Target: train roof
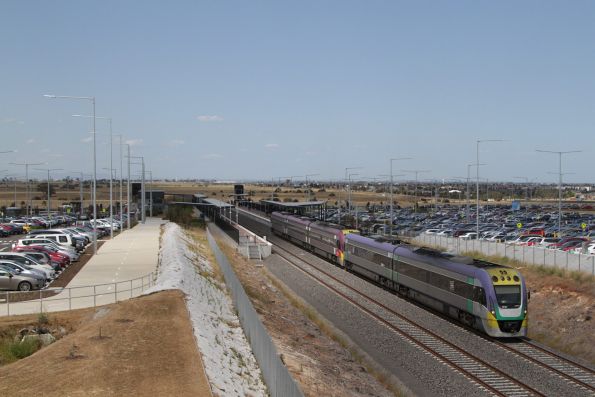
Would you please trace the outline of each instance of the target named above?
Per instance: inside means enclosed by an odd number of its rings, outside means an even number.
[[[406,244],[393,244],[386,242],[378,242],[366,237],[351,234],[347,236],[348,241],[355,241],[375,248],[383,251],[392,252],[399,256],[416,260],[420,260],[419,256],[424,257],[426,263],[472,277],[475,276],[476,271],[481,269],[500,268],[504,266],[485,261],[464,256],[456,255],[425,247],[417,247]]]

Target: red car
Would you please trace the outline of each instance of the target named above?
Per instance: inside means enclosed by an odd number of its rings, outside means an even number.
[[[26,246],[15,246],[12,251],[15,252],[30,251],[34,251],[43,252],[49,255],[52,262],[59,263],[62,268],[67,267],[70,263],[70,259],[66,255],[62,254],[51,248],[46,246],[32,245],[28,245]]]
[[[563,249],[568,247],[566,246],[569,246],[574,245],[570,243],[575,243],[579,245],[588,240],[587,238],[577,237],[566,237],[564,238],[563,238],[557,243],[551,245],[551,248],[558,249]]]

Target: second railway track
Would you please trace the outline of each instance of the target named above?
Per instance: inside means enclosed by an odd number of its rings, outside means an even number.
[[[482,389],[494,395],[507,396],[540,396],[545,394],[526,384],[521,380],[495,367],[487,361],[468,352],[427,328],[391,309],[382,303],[354,288],[302,257],[281,246],[277,242],[274,246],[275,252],[293,266],[345,299],[364,312],[390,328],[408,341],[425,350],[474,382]],[[488,341],[503,349],[547,370],[560,378],[572,383],[574,387],[579,388],[587,395],[595,395],[595,389],[592,385],[595,378],[595,372],[589,368],[582,366],[532,344],[524,342],[513,347],[507,344],[488,338],[484,338]],[[396,321],[390,321],[379,315],[309,270],[305,269],[296,262],[303,262],[344,288],[394,316]],[[300,249],[283,240],[281,241],[294,249]]]

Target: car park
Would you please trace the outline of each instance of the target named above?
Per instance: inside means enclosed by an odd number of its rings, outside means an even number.
[[[45,285],[46,276],[45,272],[41,270],[35,269],[30,267],[11,260],[2,259],[0,261],[0,265],[7,267],[19,272],[19,274],[32,275],[30,276],[41,278],[43,279]]]
[[[42,264],[37,262],[32,258],[26,256],[25,254],[9,252],[0,252],[0,260],[5,260],[14,262],[18,264],[27,266],[32,269],[40,271],[44,273],[48,281],[56,277],[56,272],[51,266]]]

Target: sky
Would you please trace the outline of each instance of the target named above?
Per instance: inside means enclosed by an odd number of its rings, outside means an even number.
[[[71,117],[75,114],[91,115],[91,101],[44,98],[43,94],[96,97],[96,116],[112,117],[113,134],[121,134],[135,156],[143,156],[155,178],[209,178],[225,180],[267,180],[316,174],[309,179],[344,179],[347,167],[361,167],[352,178],[378,178],[390,173],[390,158],[412,158],[393,162],[395,180],[411,180],[414,174],[403,170],[427,170],[418,178],[440,180],[467,176],[467,165],[476,162],[477,140],[499,139],[504,141],[480,143],[480,177],[493,181],[521,181],[518,176],[541,182],[557,182],[558,155],[539,153],[535,149],[559,151],[582,150],[563,157],[564,181],[593,183],[595,136],[595,1],[310,1],[26,1],[6,0],[0,3],[0,151],[17,149],[18,153],[0,154],[0,170],[23,176],[25,168],[7,163],[46,162],[33,168],[61,168],[53,176],[93,172],[92,119]],[[106,177],[109,171],[109,130],[107,120],[97,119],[97,174]],[[114,137],[113,166],[119,170],[119,136]],[[30,176],[43,177],[43,172],[32,170]],[[133,177],[141,171],[133,164]]]

